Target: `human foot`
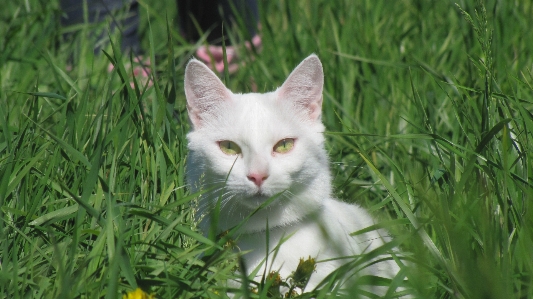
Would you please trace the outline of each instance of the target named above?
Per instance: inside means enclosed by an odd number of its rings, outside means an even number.
[[[202,46],[198,48],[196,52],[196,56],[206,64],[210,68],[220,73],[224,71],[223,46],[218,46],[210,45],[208,46]],[[228,66],[228,73],[233,73],[239,68],[238,62],[237,47],[233,46],[226,46],[226,54]],[[255,35],[251,41],[246,41],[244,44],[247,49],[250,50],[255,49],[258,53],[260,50],[262,45],[262,41],[260,35]]]

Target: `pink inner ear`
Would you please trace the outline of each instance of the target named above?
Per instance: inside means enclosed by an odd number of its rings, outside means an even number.
[[[310,116],[311,120],[318,120],[320,117],[321,115],[322,97],[319,102],[314,102],[310,105],[309,106]]]
[[[187,110],[190,122],[195,127],[199,127],[201,123],[201,119],[199,111],[196,109],[195,109],[189,105],[187,105]]]

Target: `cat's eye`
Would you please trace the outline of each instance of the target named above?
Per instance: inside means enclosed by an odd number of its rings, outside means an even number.
[[[236,155],[241,154],[241,150],[240,148],[235,142],[227,140],[223,140],[218,142],[220,148],[222,152],[228,155]]]
[[[294,146],[295,139],[293,138],[285,138],[276,143],[276,144],[273,149],[275,151],[274,152],[283,154],[289,152]]]

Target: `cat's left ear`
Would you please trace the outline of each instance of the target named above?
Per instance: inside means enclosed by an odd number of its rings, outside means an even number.
[[[184,84],[189,118],[193,126],[196,128],[200,127],[203,123],[213,117],[217,117],[219,110],[221,104],[231,101],[232,93],[228,90],[219,78],[203,63],[195,59],[192,59],[186,66]]]
[[[284,83],[278,90],[278,100],[285,102],[291,102],[296,109],[303,112],[308,116],[310,120],[315,121],[320,120],[321,112],[324,78],[322,65],[319,59],[316,55],[312,54],[301,62],[291,73]]]

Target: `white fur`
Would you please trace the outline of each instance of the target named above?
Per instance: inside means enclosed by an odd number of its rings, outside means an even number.
[[[268,218],[269,234],[269,247],[271,251],[285,237],[291,236],[281,246],[275,259],[269,258],[268,269],[279,270],[282,277],[287,277],[296,269],[300,258],[314,257],[320,260],[362,254],[383,245],[386,237],[385,231],[372,231],[352,238],[349,234],[375,224],[370,215],[361,207],[340,202],[332,198],[331,180],[323,135],[324,127],[320,119],[323,79],[322,66],[317,56],[311,55],[296,68],[281,87],[270,93],[233,94],[205,65],[194,59],[189,62],[185,74],[185,89],[192,129],[187,135],[189,151],[187,173],[192,192],[215,188],[201,196],[199,216],[204,216],[199,226],[206,234],[211,226],[211,211],[220,198],[221,207],[217,233],[234,227],[272,196],[279,195],[271,204],[260,210],[241,228],[238,246],[243,251],[251,251],[244,256],[249,274],[264,262],[267,248],[265,232]],[[306,289],[310,290],[332,271],[349,260],[341,259],[319,263]],[[392,260],[373,265],[364,273],[390,278],[394,277],[399,268]],[[227,155],[220,150],[218,141],[230,140],[241,146],[242,154],[235,156]],[[295,145],[290,152],[283,154],[273,152],[274,145],[284,138],[296,138]],[[265,173],[269,176],[260,187],[246,177],[253,172]]]

